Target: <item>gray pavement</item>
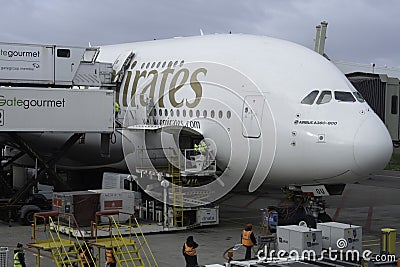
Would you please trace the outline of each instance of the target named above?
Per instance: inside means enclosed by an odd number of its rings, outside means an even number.
[[[188,235],[193,235],[195,240],[199,243],[198,254],[200,264],[223,263],[222,255],[224,251],[235,244],[239,243],[241,230],[246,223],[253,223],[255,234],[260,232],[261,217],[260,210],[270,205],[275,205],[282,202],[285,197],[278,189],[272,188],[266,192],[260,192],[253,194],[230,194],[219,201],[220,207],[220,226],[210,227],[181,232],[154,234],[146,235],[147,239],[160,266],[165,267],[185,266],[181,251],[183,243]],[[327,198],[327,212],[339,222],[351,223],[363,227],[363,247],[377,253],[380,249],[380,229],[386,227],[400,229],[400,172],[383,171],[357,184],[352,184],[347,186],[342,196],[335,196]],[[8,256],[10,266],[12,266],[12,251],[18,242],[25,244],[31,242],[31,228],[27,226],[22,226],[15,224],[11,227],[5,224],[0,224],[0,246],[9,247],[11,251]],[[27,266],[35,266],[35,256],[32,250],[26,250]],[[41,258],[41,266],[55,266],[47,255]],[[235,254],[235,258],[242,258],[244,254],[243,250]],[[396,250],[400,252],[399,241]]]

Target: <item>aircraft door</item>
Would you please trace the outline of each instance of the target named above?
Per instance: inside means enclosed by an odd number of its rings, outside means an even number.
[[[115,74],[113,81],[116,82],[122,82],[123,79],[126,71],[131,64],[135,56],[135,52],[133,51],[123,51],[117,58],[114,62],[112,67]]]
[[[250,95],[245,97],[243,105],[242,116],[242,133],[244,137],[251,138],[259,138],[261,135],[262,115],[264,104],[264,100],[265,102],[264,96],[260,95]]]

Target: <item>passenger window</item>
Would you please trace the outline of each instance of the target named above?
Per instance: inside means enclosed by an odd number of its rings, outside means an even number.
[[[324,104],[330,102],[330,101],[332,98],[331,91],[322,91],[316,103],[317,104]]]
[[[57,49],[57,57],[69,58],[70,56],[70,50],[68,49]]]
[[[350,92],[336,91],[334,92],[335,96],[335,99],[340,102],[354,102],[356,101],[352,94]]]
[[[315,100],[318,95],[319,91],[318,90],[314,90],[305,97],[304,98],[301,102],[302,104],[306,104],[311,105],[313,104]]]
[[[398,112],[398,96],[394,95],[391,98],[391,114],[397,114]]]
[[[353,92],[354,95],[358,101],[362,103],[366,101],[365,100],[362,95],[358,92]]]

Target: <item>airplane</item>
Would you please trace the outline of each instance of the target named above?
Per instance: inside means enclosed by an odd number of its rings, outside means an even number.
[[[360,180],[373,171],[384,169],[392,154],[392,142],[386,127],[344,75],[328,60],[314,51],[292,42],[268,37],[239,34],[217,34],[200,36],[101,46],[98,61],[113,63],[116,76],[120,75],[120,84],[116,92],[116,100],[122,108],[117,117],[118,125],[111,139],[110,158],[100,157],[98,136],[87,133],[83,144],[75,144],[57,164],[58,169],[80,170],[100,168],[135,174],[138,183],[156,198],[160,198],[163,178],[154,166],[153,171],[138,170],[144,165],[138,154],[168,154],[170,149],[189,150],[203,140],[212,151],[216,163],[217,175],[204,184],[196,186],[183,186],[184,193],[196,195],[206,192],[206,202],[214,202],[232,190],[263,191],[274,185],[288,186],[289,190],[301,190],[317,197],[328,196],[334,187]],[[49,155],[52,148],[61,146],[67,135],[48,133],[21,133],[22,137],[45,155]],[[319,204],[312,211],[325,212]],[[164,164],[150,159],[147,164]],[[187,157],[180,155],[180,160],[185,161]]]

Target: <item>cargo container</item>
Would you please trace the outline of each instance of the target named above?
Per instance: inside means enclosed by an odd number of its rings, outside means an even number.
[[[318,223],[316,228],[322,230],[322,244],[324,249],[340,250],[344,252],[351,250],[356,250],[360,252],[362,251],[362,227],[360,226],[354,225],[335,222],[328,222],[324,223]]]
[[[318,256],[321,255],[322,247],[322,231],[318,229],[314,229],[296,225],[290,225],[286,226],[277,226],[277,238],[278,250],[283,250],[289,253],[297,252],[300,256],[307,251],[311,251],[315,253],[314,255]]]
[[[91,190],[89,191],[100,194],[100,211],[117,210],[127,213],[134,214],[138,211],[141,203],[141,193],[133,191],[121,189],[100,189],[98,190]],[[125,221],[129,219],[129,215],[125,214],[120,214],[119,221]],[[105,223],[109,222],[108,217],[101,217],[101,222]]]
[[[95,220],[95,213],[99,210],[100,204],[100,194],[98,193],[86,191],[76,191],[72,192],[55,192],[53,195],[53,210],[58,211],[64,213],[68,213],[73,214],[79,226],[90,226],[91,222]]]

